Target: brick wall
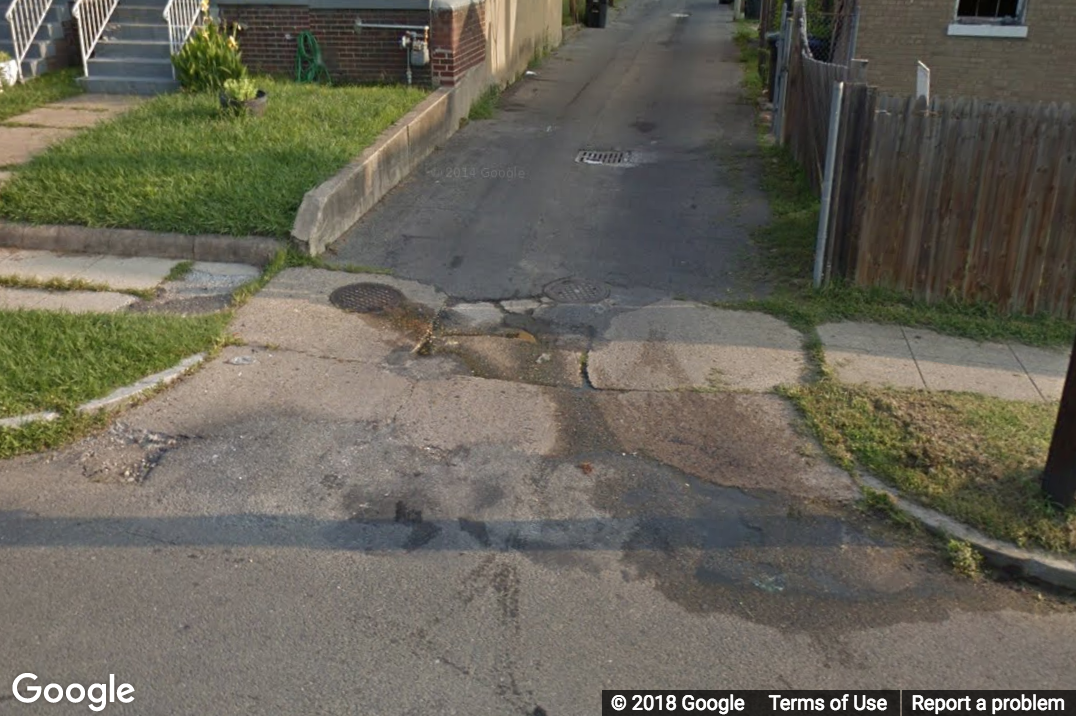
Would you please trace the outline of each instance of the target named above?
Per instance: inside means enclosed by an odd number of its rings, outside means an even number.
[[[1027,11],[1028,36],[1024,39],[949,37],[946,30],[953,19],[955,3],[951,0],[866,0],[860,3],[860,24],[856,55],[869,60],[868,80],[889,94],[906,95],[915,93],[916,61],[921,60],[931,68],[932,94],[939,96],[972,96],[985,99],[1023,101],[1076,101],[1076,74],[1071,71],[1076,61],[1076,0],[1030,0]]]
[[[381,82],[402,83],[406,81],[407,54],[399,45],[403,30],[364,29],[360,32],[355,32],[355,21],[360,18],[366,24],[397,24],[423,26],[430,24],[430,12],[418,10],[367,10],[313,9],[305,5],[233,5],[221,4],[221,17],[230,22],[239,22],[243,29],[238,36],[244,61],[252,71],[294,76],[296,71],[297,35],[304,31],[311,31],[317,40],[325,63],[334,80],[353,82]],[[414,84],[430,86],[432,80],[431,67],[412,67]]]
[[[470,4],[464,7],[434,11],[431,26],[431,51],[434,80],[436,84],[453,86],[468,69],[485,64],[487,53],[485,2]]]

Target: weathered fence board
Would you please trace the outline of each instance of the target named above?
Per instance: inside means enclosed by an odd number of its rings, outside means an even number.
[[[843,126],[834,188],[827,275],[847,278],[861,285],[880,285],[907,291],[930,302],[952,297],[970,301],[989,301],[1005,312],[1031,313],[1043,311],[1070,318],[1076,318],[1076,117],[1071,106],[983,103],[969,99],[935,100],[928,106],[922,98],[870,97],[871,89],[848,84],[841,113]],[[814,153],[805,153],[807,172],[814,171]]]

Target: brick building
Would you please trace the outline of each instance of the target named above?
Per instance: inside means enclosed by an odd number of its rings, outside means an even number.
[[[859,0],[860,14],[855,56],[869,60],[868,81],[890,95],[909,95],[915,93],[917,60],[925,63],[930,69],[933,96],[964,96],[995,100],[1076,102],[1076,74],[1069,69],[1076,64],[1076,0]]]
[[[298,35],[306,30],[312,32],[319,44],[325,64],[334,80],[356,82],[405,82],[408,56],[399,43],[404,32],[429,30],[430,65],[412,68],[413,83],[428,86],[456,86],[466,74],[475,86],[508,81],[525,66],[539,47],[558,45],[561,39],[561,0],[220,0],[219,9],[222,19],[241,23],[239,39],[245,63],[254,71],[295,75]]]

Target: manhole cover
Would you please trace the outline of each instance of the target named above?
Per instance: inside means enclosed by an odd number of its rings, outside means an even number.
[[[579,152],[576,158],[576,162],[594,165],[621,166],[632,164],[633,157],[631,151],[612,151],[584,150]]]
[[[329,298],[332,304],[344,310],[361,313],[373,313],[399,306],[404,302],[405,297],[399,290],[387,285],[375,283],[357,283],[344,286],[333,291]]]
[[[608,287],[603,284],[585,279],[571,278],[565,278],[554,282],[546,286],[544,292],[547,297],[559,303],[596,303],[608,297],[610,291]]]

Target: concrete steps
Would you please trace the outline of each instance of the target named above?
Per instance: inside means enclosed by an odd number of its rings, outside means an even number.
[[[93,55],[87,63],[87,76],[78,80],[88,92],[151,95],[172,91],[178,88],[171,65],[168,27],[162,13],[167,0],[120,0],[96,47]]]
[[[22,63],[23,78],[29,79],[45,73],[48,69],[49,59],[55,56],[59,50],[57,44],[63,37],[63,22],[70,17],[67,5],[63,3],[57,3],[50,8],[34,40],[30,45]],[[10,24],[0,17],[0,49],[14,56],[14,49]],[[8,0],[0,4],[5,13],[12,3]]]

